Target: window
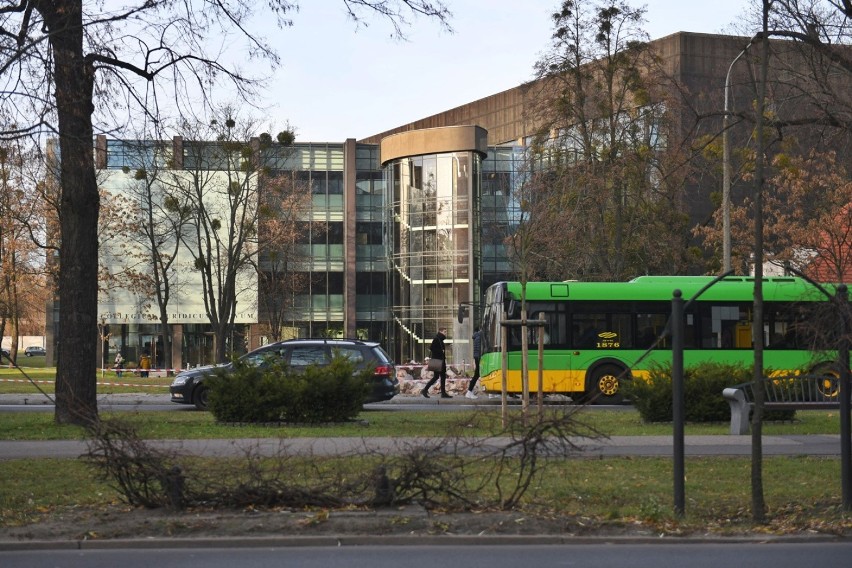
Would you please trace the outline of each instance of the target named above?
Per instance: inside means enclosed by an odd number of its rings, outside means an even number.
[[[328,285],[327,289],[329,294],[343,294],[344,280],[344,276],[342,272],[327,272]]]
[[[665,328],[668,321],[668,314],[664,313],[636,313],[636,334],[634,347],[638,349],[647,349],[654,345]],[[667,335],[657,344],[657,348],[670,348],[670,340]]]
[[[343,244],[343,222],[327,222],[327,228],[328,244]]]
[[[314,364],[320,365],[328,362],[326,351],[324,347],[320,345],[313,346],[305,345],[296,345],[291,348],[290,363],[291,366],[306,366]]]
[[[281,360],[283,356],[282,349],[278,347],[255,351],[242,358],[242,361],[251,366],[256,367],[264,366],[273,362],[276,360]]]
[[[534,302],[529,305],[528,314],[528,320],[538,320],[541,313],[544,314],[545,323],[543,340],[545,345],[562,346],[567,345],[567,321],[565,309],[565,304],[558,304],[554,302]],[[530,327],[528,332],[529,336],[528,340],[530,345],[537,345],[538,339],[538,327]]]
[[[361,245],[382,245],[382,222],[358,222],[356,225],[356,244]]]
[[[356,272],[356,294],[377,295],[382,295],[386,294],[386,273],[382,272]]]
[[[343,179],[343,172],[335,171],[331,171],[327,173],[328,177],[328,194],[341,195],[343,194],[343,188],[344,184]]]
[[[114,169],[120,169],[126,167],[132,170],[146,169],[151,170],[157,167],[165,168],[172,156],[172,148],[170,143],[157,141],[123,140],[107,140],[107,168]]]
[[[583,302],[572,304],[572,343],[575,348],[582,349],[611,349],[628,348],[633,345],[632,328],[632,318],[628,303],[606,302]]]
[[[722,349],[752,349],[751,332],[751,304],[729,304],[701,305],[699,314],[700,324],[699,334],[702,348],[707,349],[717,348]]]
[[[357,365],[364,361],[363,353],[359,349],[355,348],[342,346],[342,347],[333,347],[333,356],[340,356],[345,358],[354,364]]]
[[[326,172],[322,171],[315,171],[310,174],[311,188],[312,194],[325,194],[327,189],[326,184]]]

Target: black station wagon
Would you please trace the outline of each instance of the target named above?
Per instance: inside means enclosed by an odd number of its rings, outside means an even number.
[[[240,358],[243,363],[254,366],[267,365],[271,360],[282,361],[295,371],[303,370],[312,365],[328,365],[336,355],[345,357],[354,364],[357,371],[362,371],[369,368],[373,370],[372,385],[364,402],[377,402],[392,399],[399,391],[399,383],[394,365],[387,354],[377,342],[343,339],[293,339],[270,344],[246,354]],[[180,372],[174,379],[170,386],[171,402],[194,405],[199,409],[206,410],[208,402],[208,389],[204,382],[206,377],[212,374],[215,369],[233,369],[232,363],[216,366],[206,366]]]

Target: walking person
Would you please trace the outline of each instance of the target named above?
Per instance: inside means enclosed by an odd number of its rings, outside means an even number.
[[[468,385],[468,389],[465,395],[466,398],[471,399],[476,399],[478,398],[474,391],[476,383],[480,377],[480,361],[482,350],[482,333],[479,327],[477,327],[474,332],[472,337],[473,355],[475,366],[473,376]]]
[[[447,328],[441,327],[430,345],[430,358],[440,360],[441,364],[440,371],[434,371],[433,376],[421,391],[421,395],[425,398],[429,398],[428,389],[440,378],[440,398],[453,398],[446,392],[446,381],[447,377],[445,343]]]
[[[124,360],[120,352],[117,352],[114,361],[114,369],[118,378],[122,378],[123,368],[123,364]]]

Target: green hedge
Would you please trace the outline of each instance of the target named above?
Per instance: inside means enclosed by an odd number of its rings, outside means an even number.
[[[341,422],[353,419],[361,412],[371,371],[355,372],[352,364],[344,358],[336,357],[330,365],[321,367],[311,366],[303,373],[295,373],[283,364],[271,363],[262,367],[239,365],[231,371],[219,370],[206,380],[209,387],[209,409],[218,422],[233,422],[272,423],[276,422],[309,423]]]
[[[703,363],[684,370],[684,378],[685,420],[689,422],[725,422],[730,420],[730,406],[722,395],[722,389],[753,380],[751,368],[738,365],[714,363]],[[627,394],[645,422],[671,422],[673,413],[671,370],[670,366],[659,366],[651,369],[649,378],[631,380],[627,386]],[[774,411],[766,413],[765,418],[769,420],[790,420],[796,411]]]

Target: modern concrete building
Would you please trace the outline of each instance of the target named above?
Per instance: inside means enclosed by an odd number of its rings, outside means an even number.
[[[301,246],[310,260],[308,286],[293,299],[287,326],[293,336],[346,336],[380,341],[397,361],[422,360],[438,327],[449,327],[450,362],[471,362],[470,339],[482,291],[493,282],[513,277],[502,238],[511,228],[513,206],[508,189],[518,180],[526,145],[535,128],[527,110],[537,91],[537,83],[522,85],[360,140],[347,139],[339,143],[296,143],[285,159],[272,159],[264,165],[275,171],[291,170],[310,186],[312,202],[308,222],[323,224],[323,231],[310,231]],[[690,110],[679,117],[693,137],[720,133],[727,72],[749,41],[745,38],[680,32],[652,42],[668,73],[683,87]],[[121,349],[131,362],[142,349],[156,347],[159,333],[154,320],[144,315],[134,322],[106,316],[117,311],[105,305],[102,314],[111,332],[106,349]],[[175,368],[209,362],[208,328],[194,315],[176,310],[173,362]],[[719,190],[719,179],[692,179],[684,191],[691,217],[697,222],[705,221],[714,209],[710,194]],[[97,139],[98,168],[117,171],[127,167],[127,152],[121,141]],[[732,69],[731,97],[735,108],[748,108],[753,98],[749,66],[744,63]],[[256,303],[244,310],[245,341],[232,347],[255,348],[265,341],[261,331],[264,315]],[[177,139],[167,144],[174,168],[182,164],[188,143]],[[459,324],[456,316],[460,304],[472,315]],[[696,123],[695,116],[703,112],[716,116]],[[738,135],[747,136],[748,124],[737,129]]]

